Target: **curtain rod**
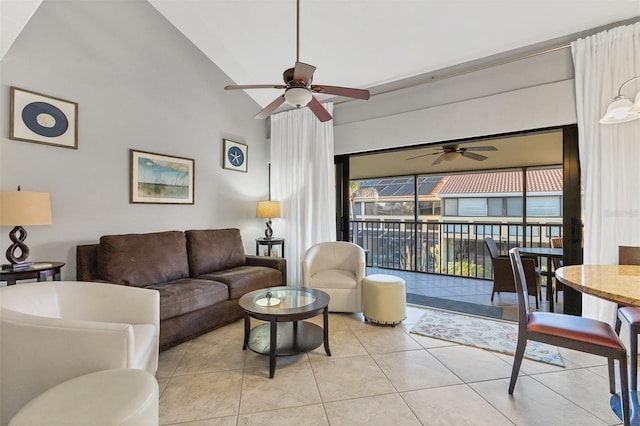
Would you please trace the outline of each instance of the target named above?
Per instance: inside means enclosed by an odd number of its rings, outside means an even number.
[[[521,55],[515,56],[501,60],[499,60],[483,65],[472,66],[458,71],[453,71],[448,73],[444,73],[440,75],[435,75],[401,86],[390,89],[377,92],[373,90],[372,96],[380,95],[420,85],[448,79],[504,65],[538,56],[551,53],[572,47],[570,44],[564,44],[559,46]]]
[[[603,31],[607,31],[620,26],[629,25],[633,25],[640,22],[640,15],[628,19],[594,28],[567,36],[561,40],[556,40],[558,45],[529,53],[525,53],[487,63],[483,65],[470,66],[458,71],[444,72],[440,75],[435,75],[438,71],[432,72],[433,76],[420,79],[419,76],[414,76],[411,83],[412,77],[407,78],[408,84],[399,86],[378,92],[372,89],[372,96],[384,94],[424,84],[435,82],[503,65],[569,48],[571,47],[571,43],[566,41],[568,37],[572,40],[591,36]],[[351,100],[346,100],[338,103],[348,102]],[[552,40],[547,43],[553,43]],[[425,76],[430,73],[424,73]],[[389,85],[394,84],[391,81]]]

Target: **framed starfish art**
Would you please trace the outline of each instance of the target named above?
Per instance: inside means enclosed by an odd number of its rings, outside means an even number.
[[[244,172],[247,172],[248,154],[248,146],[245,144],[225,139],[223,141],[224,148],[223,157],[223,167],[226,169]]]

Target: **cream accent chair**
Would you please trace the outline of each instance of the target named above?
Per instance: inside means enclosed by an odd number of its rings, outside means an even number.
[[[309,248],[306,252],[302,262],[303,278],[303,286],[317,289],[326,292],[330,297],[329,310],[333,312],[362,312],[362,281],[365,275],[365,253],[361,247],[353,243],[340,241],[338,242],[328,242],[320,243]]]
[[[159,325],[159,292],[152,290],[105,283],[50,281],[38,283],[14,285],[0,288],[0,425],[5,426],[21,408],[41,393],[67,380],[97,371],[118,368],[131,368],[145,370],[154,375],[158,365]]]

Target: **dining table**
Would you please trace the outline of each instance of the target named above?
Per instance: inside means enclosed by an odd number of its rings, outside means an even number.
[[[623,305],[636,306],[640,307],[640,265],[571,265],[558,268],[555,273],[557,280],[570,287],[581,292]],[[631,425],[640,425],[640,406],[636,389],[630,389]],[[610,397],[610,406],[617,416],[622,420],[622,411],[619,393]]]
[[[550,312],[554,312],[553,287],[553,282],[552,280],[554,275],[552,267],[552,259],[557,258],[562,259],[563,255],[563,248],[533,247],[518,247],[519,252],[522,254],[531,256],[544,257],[546,258],[546,267],[547,265],[546,273],[542,274],[546,276],[546,296]]]

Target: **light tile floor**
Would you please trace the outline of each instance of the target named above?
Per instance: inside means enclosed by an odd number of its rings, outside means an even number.
[[[308,354],[279,358],[274,379],[268,379],[268,357],[242,350],[243,321],[236,322],[161,353],[157,376],[160,386],[160,419],[162,425],[177,424],[189,426],[240,425],[594,425],[620,424],[608,405],[609,398],[606,361],[602,358],[562,349],[566,369],[525,359],[513,397],[507,393],[512,357],[408,333],[422,315],[422,308],[408,306],[408,318],[398,327],[384,327],[365,323],[361,314],[330,314],[330,343],[332,356],[328,357],[321,347]],[[322,316],[310,320],[320,325]]]

